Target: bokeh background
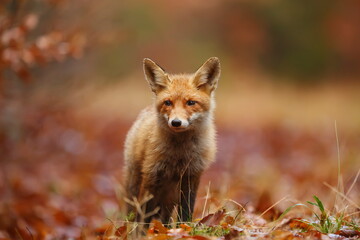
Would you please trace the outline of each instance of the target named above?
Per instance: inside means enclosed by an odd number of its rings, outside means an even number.
[[[360,2],[355,0],[292,0],[277,0],[139,1],[0,0],[0,238],[30,239],[34,236],[40,239],[49,236],[77,237],[100,226],[105,222],[124,219],[124,206],[122,184],[123,144],[127,131],[141,109],[150,104],[153,98],[142,73],[142,58],[151,58],[171,73],[193,72],[209,57],[218,56],[222,65],[222,75],[217,92],[216,124],[218,129],[218,148],[217,161],[203,176],[197,199],[196,216],[202,213],[206,194],[208,211],[222,205],[225,199],[231,199],[260,214],[277,201],[288,196],[271,211],[281,213],[289,204],[311,200],[311,195],[317,195],[332,207],[337,194],[325,184],[333,185],[355,203],[359,203],[360,197],[358,174],[360,167],[360,13]]]

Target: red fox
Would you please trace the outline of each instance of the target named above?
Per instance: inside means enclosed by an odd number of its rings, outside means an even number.
[[[216,133],[213,118],[213,113],[215,106],[214,91],[217,87],[220,76],[220,63],[218,58],[212,57],[205,62],[194,74],[169,74],[152,60],[145,58],[143,64],[145,76],[155,97],[154,104],[143,110],[127,134],[124,153],[125,165],[125,184],[127,199],[131,201],[137,198],[140,203],[149,193],[153,197],[147,202],[141,220],[139,212],[139,208],[135,208],[132,204],[128,204],[128,213],[132,212],[137,213],[137,221],[144,220],[147,224],[154,218],[159,218],[164,224],[169,222],[174,208],[178,206],[178,217],[181,222],[191,220],[194,208],[195,199],[202,172],[214,161],[216,149],[215,137]]]

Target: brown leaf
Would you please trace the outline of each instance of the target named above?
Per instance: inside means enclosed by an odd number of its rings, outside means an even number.
[[[235,228],[231,228],[229,233],[224,236],[225,240],[236,239],[239,235],[239,234],[243,232],[243,230],[236,227]]]
[[[202,219],[201,219],[199,223],[202,224],[209,226],[214,226],[219,225],[222,219],[224,218],[225,214],[225,209],[220,209],[222,210],[219,210],[213,214],[210,214],[206,216]]]
[[[262,192],[260,196],[257,204],[255,208],[257,212],[262,213],[262,218],[264,218],[266,220],[274,220],[278,218],[280,214],[279,213],[279,212],[274,205],[274,207],[270,207],[274,204],[273,203],[270,192],[267,190],[266,190]]]
[[[19,68],[15,70],[15,71],[19,78],[25,82],[26,83],[30,82],[32,79],[31,75],[28,69],[24,67],[19,67]]]
[[[338,231],[337,230],[336,234],[349,238],[350,237],[360,237],[360,232],[352,229],[342,229]]]
[[[126,232],[127,234],[127,228],[124,224],[124,226],[122,226],[116,229],[115,231],[115,235],[119,237],[123,237],[123,239],[127,239]]]

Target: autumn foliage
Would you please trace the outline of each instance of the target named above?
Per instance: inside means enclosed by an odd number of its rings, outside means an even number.
[[[12,1],[8,0],[3,2],[0,11],[1,11],[0,26],[0,53],[1,57],[0,62],[0,74],[2,83],[6,77],[7,71],[14,73],[21,80],[27,82],[31,80],[31,69],[35,67],[42,66],[53,61],[60,62],[69,57],[78,58],[82,56],[86,41],[84,35],[79,32],[68,32],[63,30],[49,29],[45,29],[41,27],[39,22],[42,18],[41,14],[28,10],[30,1]],[[39,7],[49,11],[56,8],[63,1],[44,1],[38,3]],[[47,19],[48,22],[54,19]]]
[[[279,1],[273,4],[260,1],[235,1],[213,2],[205,7],[195,1],[153,1],[145,3],[114,1],[109,6],[107,1],[31,0],[2,0],[0,4],[0,240],[55,239],[272,239],[360,239],[359,145],[359,85],[344,85],[346,69],[357,76],[360,54],[357,42],[359,38],[358,17],[359,2],[346,0],[337,3],[320,1],[308,14],[302,1]],[[193,222],[171,222],[168,226],[155,220],[149,226],[129,221],[125,213],[123,182],[123,144],[126,134],[138,111],[152,100],[141,71],[141,59],[154,56],[179,71],[200,61],[218,52],[224,66],[224,78],[220,80],[215,121],[218,129],[218,152],[215,163],[202,177],[196,202]],[[282,85],[270,85],[269,77],[258,69],[263,55],[277,71],[285,68],[303,73],[325,72],[333,66],[327,61],[334,58],[329,52],[339,56],[335,69],[340,76],[332,76],[332,80],[341,84],[326,86],[327,92],[321,86],[295,87],[290,92]],[[74,62],[85,64],[71,74],[67,71]],[[293,7],[282,15],[276,11],[279,6]],[[113,84],[97,84],[95,79],[104,77]],[[320,33],[326,34],[329,45],[320,41]],[[72,14],[88,8],[92,14]],[[310,23],[311,28],[303,20],[299,8]],[[71,85],[69,89],[61,88],[67,80]],[[308,32],[317,32],[313,37],[306,38]],[[322,23],[325,27],[324,33],[317,29]],[[256,68],[254,76],[245,72]],[[314,115],[320,116],[318,122],[312,121]],[[53,75],[38,74],[47,72],[53,69]],[[192,21],[194,16],[199,17],[199,22]],[[76,5],[81,7],[69,12]],[[165,8],[176,9],[176,13]],[[332,46],[332,50],[322,48]]]

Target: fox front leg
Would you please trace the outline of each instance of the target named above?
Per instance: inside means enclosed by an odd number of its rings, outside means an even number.
[[[181,189],[180,204],[178,208],[179,216],[179,222],[191,221],[195,203],[196,195],[199,184],[200,176],[198,176],[184,175],[181,181]]]

